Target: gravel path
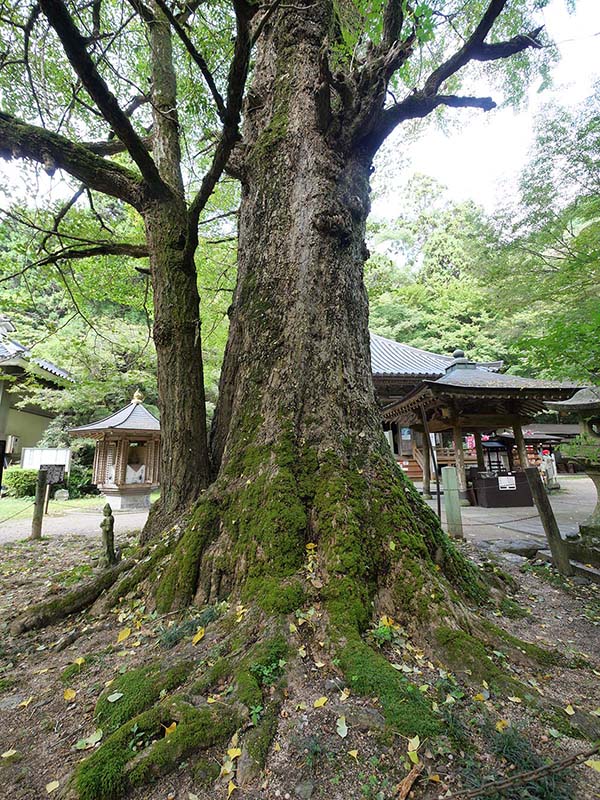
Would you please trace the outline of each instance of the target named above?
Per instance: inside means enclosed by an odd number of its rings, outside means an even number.
[[[81,534],[100,537],[100,523],[102,519],[101,506],[97,510],[71,511],[62,516],[45,516],[42,533],[44,537],[52,537],[73,534]],[[31,532],[31,519],[13,519],[0,525],[0,544],[28,538]],[[115,533],[120,534],[142,529],[148,515],[148,510],[143,511],[114,512],[115,522]]]

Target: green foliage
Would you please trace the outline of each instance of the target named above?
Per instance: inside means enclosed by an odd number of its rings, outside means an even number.
[[[15,466],[4,469],[3,476],[3,484],[7,489],[9,495],[13,497],[35,497],[38,472],[34,469],[25,469]]]
[[[85,467],[72,463],[69,474],[68,483],[69,497],[73,499],[91,494],[96,494],[99,492],[92,483],[92,471],[91,467]]]

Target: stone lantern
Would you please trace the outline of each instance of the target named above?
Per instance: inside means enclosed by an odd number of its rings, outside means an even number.
[[[143,406],[141,393],[137,389],[130,403],[110,416],[89,424],[73,428],[69,432],[72,436],[96,439],[96,445],[93,467],[93,481],[115,510],[148,508],[150,504],[150,493],[159,486],[160,442],[160,421]]]
[[[597,501],[596,506],[590,517],[579,525],[582,537],[593,537],[600,540],[600,387],[587,387],[579,390],[570,400],[555,402],[550,402],[546,404],[549,408],[561,412],[573,412],[579,417],[581,431],[580,435],[567,444],[561,444],[560,449],[562,454],[579,463],[594,483],[597,494]]]

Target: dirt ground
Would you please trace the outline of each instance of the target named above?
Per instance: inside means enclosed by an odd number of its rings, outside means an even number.
[[[483,612],[492,622],[523,640],[560,651],[566,658],[561,666],[511,665],[501,651],[489,652],[489,657],[531,689],[531,695],[558,710],[553,717],[541,713],[524,697],[493,693],[460,670],[453,673],[427,653],[427,642],[414,645],[399,634],[381,650],[436,706],[448,725],[448,733],[435,741],[418,743],[418,755],[422,770],[409,795],[398,792],[413,764],[407,756],[411,744],[401,736],[385,737],[376,701],[347,692],[340,672],[315,633],[309,637],[307,625],[298,632],[299,646],[280,713],[280,724],[260,780],[244,784],[239,766],[231,793],[234,800],[285,798],[311,800],[382,800],[401,797],[436,799],[452,796],[492,778],[496,780],[591,748],[600,734],[600,586],[566,582],[545,566],[531,565],[515,557],[498,555],[488,569],[502,569],[518,582],[509,602]],[[14,800],[36,800],[49,796],[60,797],[75,766],[88,753],[75,746],[99,728],[93,717],[96,701],[106,685],[127,670],[157,659],[205,658],[215,643],[209,624],[205,639],[195,647],[189,634],[167,648],[165,634],[187,621],[172,616],[159,618],[134,601],[126,600],[119,611],[97,619],[83,614],[38,632],[12,637],[8,627],[16,612],[31,603],[73,587],[91,575],[100,539],[86,534],[51,538],[40,543],[14,542],[0,545],[0,781],[2,796]],[[564,779],[547,779],[542,788],[522,788],[489,796],[514,800],[587,800],[600,797],[600,772],[584,764],[569,768]],[[198,785],[192,758],[181,763],[179,770],[132,794],[139,800],[189,800],[228,796],[231,787],[225,779],[208,790]],[[481,562],[488,558],[487,552],[467,543],[468,554]],[[569,723],[586,732],[589,739],[571,737]],[[342,737],[336,728],[341,715],[347,722],[347,734]],[[123,549],[132,546],[134,535],[118,537]],[[210,756],[220,765],[226,754],[216,752]],[[131,630],[126,639],[118,641],[120,631]],[[71,665],[71,675],[61,678],[61,672]]]

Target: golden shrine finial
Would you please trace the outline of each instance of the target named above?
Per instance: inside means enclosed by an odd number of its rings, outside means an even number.
[[[143,401],[143,396],[138,387],[134,393],[133,397],[131,402],[135,404],[141,404]]]

